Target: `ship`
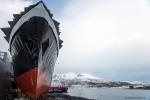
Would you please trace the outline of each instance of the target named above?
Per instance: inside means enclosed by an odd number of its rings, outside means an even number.
[[[14,74],[14,79],[16,84],[21,91],[25,94],[35,99],[39,97],[48,92],[49,86],[51,85],[53,70],[54,72],[54,66],[58,56],[59,52],[59,51],[62,46],[63,41],[59,38],[60,33],[59,28],[59,22],[53,19],[53,15],[50,11],[46,6],[42,0],[37,3],[24,8],[24,11],[19,14],[13,14],[14,18],[13,21],[8,21],[10,27],[1,28],[5,35],[5,37],[4,37],[9,44],[9,51],[11,55],[12,59],[12,63]]]

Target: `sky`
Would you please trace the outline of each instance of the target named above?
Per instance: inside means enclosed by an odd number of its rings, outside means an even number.
[[[55,19],[59,21],[60,23],[61,38],[64,42],[63,47],[60,51],[59,56],[56,63],[55,69],[55,73],[65,73],[69,72],[84,73],[90,73],[100,77],[104,79],[113,80],[150,80],[150,38],[150,0],[43,0],[53,14]],[[35,1],[27,0],[6,0],[4,1],[0,0],[0,10],[1,16],[0,23],[0,27],[8,26],[7,21],[12,19],[12,14],[22,11],[24,7],[36,2],[40,0],[33,0]],[[0,50],[8,50],[8,45],[3,38],[4,34],[0,30],[0,43],[1,47]]]

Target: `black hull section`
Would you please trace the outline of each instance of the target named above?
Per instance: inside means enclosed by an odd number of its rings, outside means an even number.
[[[11,47],[10,50],[12,57],[14,69],[14,73],[15,77],[28,71],[34,68],[34,67],[38,67],[38,63],[40,59],[42,64],[43,63],[42,61],[44,54],[46,54],[50,55],[48,59],[49,59],[52,64],[48,66],[51,67],[54,65],[57,55],[57,49],[56,40],[52,31],[52,30],[48,24],[45,19],[38,17],[34,17],[32,18],[21,26],[21,27],[16,33],[14,37],[13,35],[13,40],[10,47]],[[41,55],[40,57],[40,53],[41,51]],[[46,52],[47,50],[48,52],[48,53]],[[43,67],[42,69],[44,69]],[[51,49],[48,49],[49,48]],[[54,62],[51,62],[52,61]]]

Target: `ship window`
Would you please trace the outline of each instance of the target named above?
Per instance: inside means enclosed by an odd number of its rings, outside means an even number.
[[[47,49],[49,45],[49,39],[48,39],[42,43],[42,53],[44,56],[44,54]]]

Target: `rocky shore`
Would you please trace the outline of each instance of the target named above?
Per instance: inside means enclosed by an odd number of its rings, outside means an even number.
[[[72,96],[66,94],[60,93],[50,93],[49,96],[48,100],[91,100],[93,99],[88,99],[80,97]]]
[[[88,99],[80,97],[75,96],[71,96],[63,93],[50,93],[45,97],[47,98],[40,98],[36,100],[94,100],[92,99]],[[30,98],[20,97],[12,99],[5,98],[1,99],[0,100],[32,100]]]

